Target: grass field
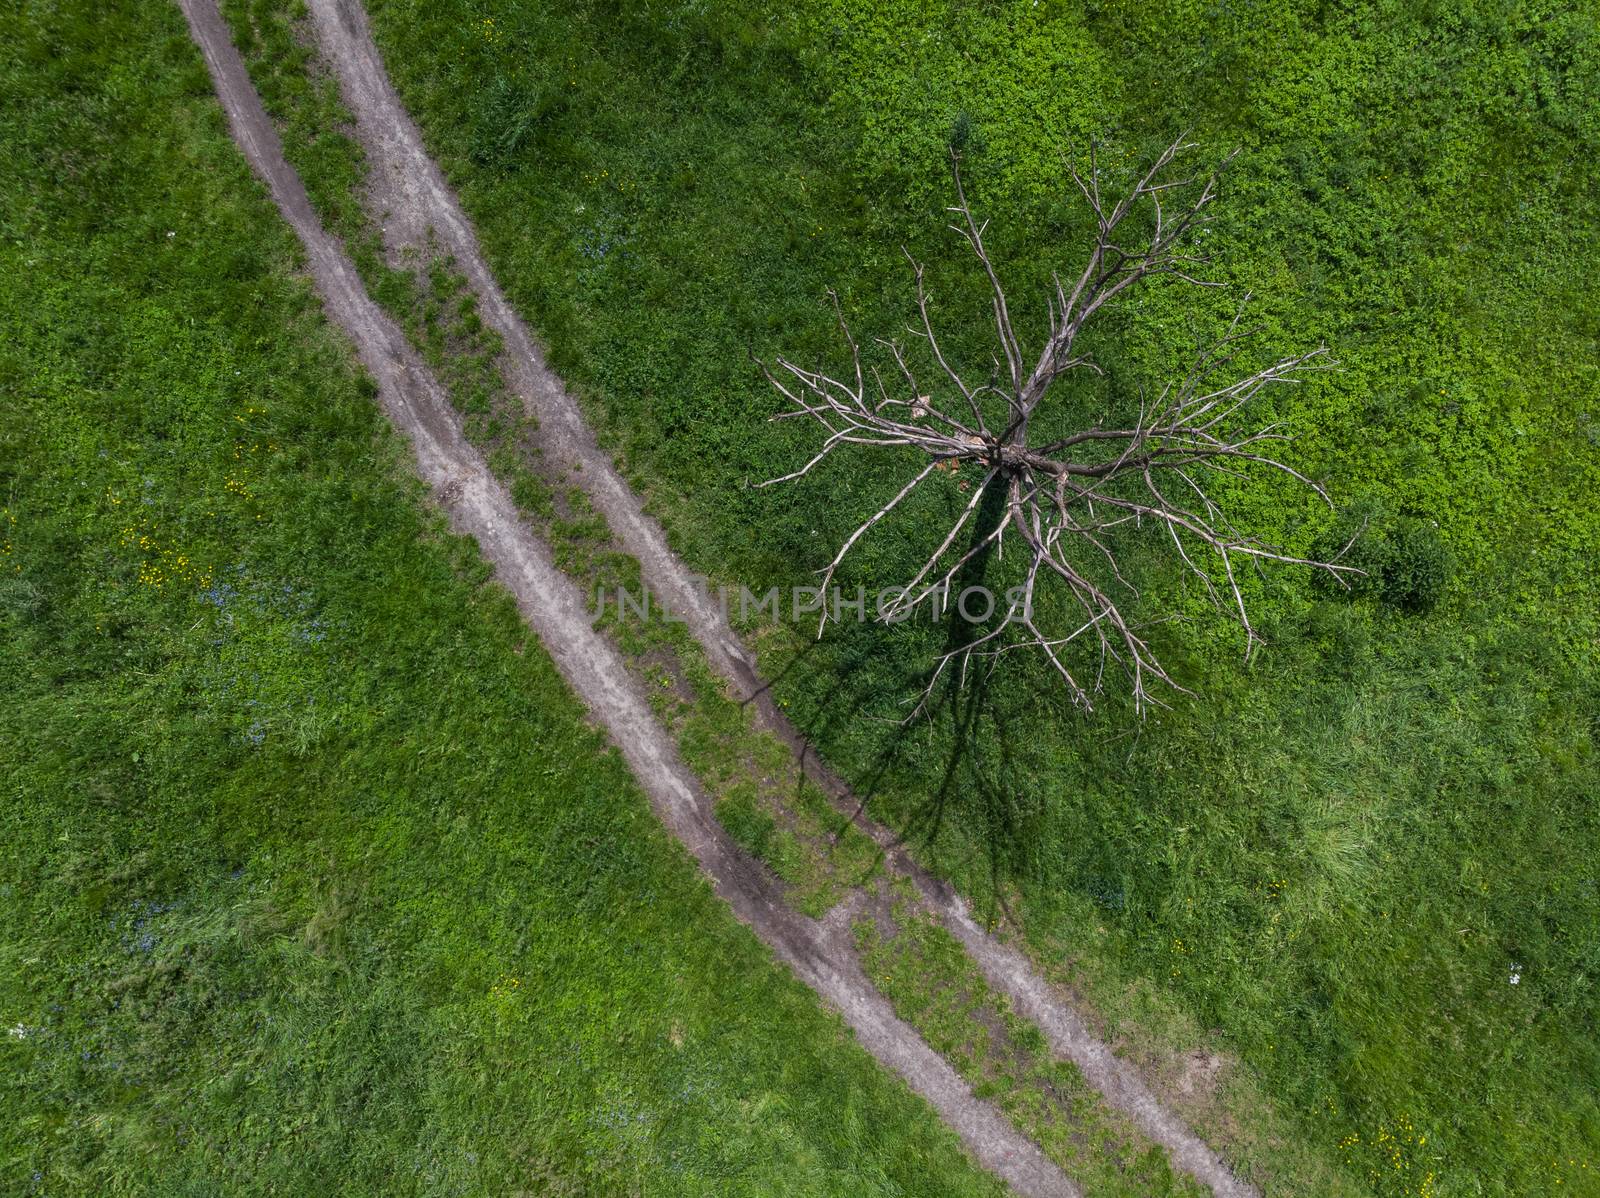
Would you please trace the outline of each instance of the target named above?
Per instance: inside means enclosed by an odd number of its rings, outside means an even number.
[[[1164,631],[1163,653],[1201,697],[1140,725],[1113,702],[1089,718],[1051,701],[1038,665],[1021,662],[908,738],[859,715],[894,716],[914,689],[940,631],[846,626],[812,649],[797,632],[762,638],[780,693],[833,757],[977,896],[1011,887],[1037,949],[1066,966],[1112,1021],[1164,1011],[1238,1055],[1296,1113],[1302,1131],[1375,1195],[1600,1192],[1596,971],[1600,964],[1596,551],[1600,440],[1593,260],[1600,54],[1592,15],[1555,5],[1442,7],[931,5],[802,7],[564,4],[525,8],[385,1],[371,6],[393,75],[478,222],[497,270],[698,568],[755,587],[801,582],[903,476],[903,464],[857,458],[796,488],[748,489],[799,464],[811,444],[801,429],[764,423],[776,406],[745,354],[839,355],[822,290],[835,285],[858,332],[892,332],[908,316],[902,242],[930,263],[956,354],[980,356],[983,294],[942,222],[944,147],[956,127],[970,128],[970,177],[1016,296],[1029,295],[1085,242],[1083,214],[1064,197],[1062,143],[1103,134],[1119,170],[1187,126],[1213,155],[1240,145],[1211,243],[1223,278],[1254,291],[1271,350],[1330,344],[1342,369],[1274,402],[1302,438],[1294,457],[1374,528],[1361,552],[1400,583],[1351,601],[1280,570],[1248,583],[1273,647],[1251,666],[1159,555],[1130,548],[1151,606],[1200,617]],[[1179,353],[1227,314],[1227,299],[1159,288],[1123,310],[1095,343],[1115,398],[1160,381]],[[1335,518],[1270,483],[1226,497],[1244,524],[1305,550],[1325,539]],[[917,513],[867,544],[844,584],[899,582],[919,544]],[[1447,573],[1431,610],[1406,580]],[[929,497],[925,517],[957,501]]]
[[[7,795],[0,821],[1,1190],[15,1194],[306,1193],[992,1194],[930,1112],[890,1081],[726,913],[659,825],[475,556],[429,512],[374,404],[295,266],[294,244],[233,148],[175,6],[77,4],[28,11],[0,49],[0,320],[0,761]]]
[[[559,566],[585,590],[639,589],[639,567],[569,475],[540,448],[538,431],[500,381],[493,359],[498,340],[482,326],[464,281],[430,242],[383,248],[377,221],[383,201],[366,198],[367,181],[379,167],[357,142],[354,119],[342,106],[329,64],[316,55],[310,22],[287,0],[238,0],[223,6],[254,81],[285,138],[285,148],[324,220],[341,233],[369,285],[449,387],[467,432],[517,501],[524,521],[552,546]],[[730,697],[681,626],[607,611],[602,624],[710,796],[728,832],[775,871],[792,908],[819,917],[858,885],[879,875],[876,849],[796,774],[787,746],[751,725],[750,712]],[[1011,1053],[1025,1076],[1007,1088],[980,1063],[946,1051],[947,1058],[1067,1171],[1094,1192],[1143,1193],[1175,1183],[1148,1141],[1102,1104],[1067,1063],[1051,1067]],[[1302,1141],[1254,1076],[1233,1068],[1199,1091],[1176,1078],[1170,1095],[1235,1165],[1269,1190],[1345,1194],[1331,1148]],[[918,959],[920,997],[932,1006],[964,1009],[972,991],[970,962],[961,970],[924,956]],[[1152,1036],[1147,1022],[1141,1029],[1142,1066],[1158,1075],[1189,1069],[1195,1029]],[[912,1015],[912,1021],[943,1048],[959,1037],[948,1025],[926,1026]]]

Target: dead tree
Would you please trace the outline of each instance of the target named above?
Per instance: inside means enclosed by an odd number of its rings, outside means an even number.
[[[1103,372],[1079,345],[1083,329],[1126,291],[1142,281],[1166,275],[1204,288],[1220,285],[1195,276],[1208,260],[1192,246],[1217,192],[1218,169],[1197,178],[1180,176],[1173,163],[1193,146],[1180,138],[1167,148],[1119,201],[1108,208],[1092,150],[1087,179],[1074,165],[1067,168],[1096,218],[1096,234],[1087,262],[1070,287],[1054,274],[1044,343],[1031,358],[1016,331],[1006,293],[963,188],[959,154],[951,153],[955,195],[951,228],[963,237],[987,275],[998,352],[986,382],[971,383],[947,358],[935,329],[923,265],[910,256],[919,320],[907,330],[923,342],[926,383],[899,340],[875,339],[893,361],[889,383],[877,367],[867,368],[835,295],[830,293],[851,358],[851,373],[839,378],[780,357],[762,372],[793,408],[773,418],[810,417],[825,431],[820,449],[803,467],[763,485],[801,479],[839,449],[858,446],[917,451],[925,460],[891,499],[857,526],[821,573],[824,593],[849,550],[938,471],[976,466],[983,478],[936,547],[880,615],[896,621],[929,604],[942,609],[961,570],[980,556],[1019,546],[1025,565],[991,627],[937,659],[917,710],[953,665],[962,681],[975,661],[1030,647],[1045,654],[1076,702],[1088,708],[1103,688],[1108,664],[1126,673],[1138,711],[1160,702],[1154,687],[1183,691],[1153,653],[1143,627],[1123,611],[1135,591],[1118,564],[1118,539],[1134,528],[1157,529],[1218,609],[1242,627],[1247,658],[1260,639],[1246,606],[1239,570],[1247,563],[1290,562],[1341,575],[1350,568],[1296,557],[1236,528],[1206,487],[1216,475],[1276,469],[1327,500],[1323,487],[1272,454],[1289,436],[1277,423],[1237,432],[1238,417],[1264,389],[1327,366],[1323,347],[1281,359],[1242,378],[1228,380],[1240,343],[1257,331],[1242,326],[1243,304],[1224,334],[1198,354],[1182,379],[1127,405],[1131,418],[1063,430],[1064,411],[1051,411],[1053,385],[1073,371]],[[1041,627],[1036,599],[1048,585],[1071,597],[1061,628]],[[962,535],[976,513],[1003,506],[993,524]],[[1085,665],[1068,648],[1081,639],[1092,648]],[[979,503],[993,488],[1003,489],[1003,505]]]

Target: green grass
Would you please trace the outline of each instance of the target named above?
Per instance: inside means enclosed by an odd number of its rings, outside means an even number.
[[[1072,713],[1035,662],[1012,662],[976,704],[950,704],[910,737],[884,722],[914,690],[941,630],[843,627],[812,649],[801,631],[761,637],[780,695],[835,761],[873,792],[874,810],[925,839],[925,855],[979,897],[1013,885],[1031,943],[1087,989],[1111,1020],[1157,1009],[1230,1049],[1298,1117],[1301,1136],[1378,1195],[1403,1191],[1372,1143],[1412,1125],[1438,1192],[1490,1196],[1584,1187],[1600,1166],[1594,973],[1600,965],[1596,729],[1600,434],[1590,246],[1595,237],[1600,58],[1592,14],[1559,5],[1348,6],[945,5],[670,8],[571,3],[523,11],[382,0],[374,21],[396,82],[477,222],[497,271],[697,569],[756,588],[808,581],[843,535],[903,479],[904,463],[855,457],[797,487],[748,489],[801,463],[813,440],[777,411],[745,351],[838,358],[822,289],[834,284],[862,335],[897,330],[908,315],[901,243],[930,262],[956,354],[980,358],[983,292],[943,224],[942,146],[964,112],[975,130],[971,182],[1028,327],[1047,270],[1074,264],[1087,231],[1059,176],[1060,140],[1106,134],[1118,170],[1186,126],[1214,155],[1240,145],[1212,242],[1222,278],[1253,290],[1272,350],[1329,343],[1343,368],[1272,402],[1302,437],[1295,456],[1346,505],[1379,512],[1377,549],[1422,545],[1396,576],[1431,569],[1433,525],[1455,568],[1434,610],[1406,611],[1404,585],[1346,602],[1283,570],[1247,583],[1272,648],[1252,665],[1157,553],[1129,552],[1152,607],[1202,617],[1161,631],[1164,658],[1202,696],[1140,726],[1114,702],[1088,720]],[[1108,323],[1095,344],[1114,396],[1159,382],[1192,332],[1215,327],[1229,300],[1155,288]],[[1225,496],[1242,524],[1305,550],[1327,535],[1331,517],[1270,482]],[[864,544],[844,585],[896,582],[955,494],[935,496]]]
[[[10,1193],[995,1193],[925,1107],[886,1077],[725,912],[578,708],[469,543],[450,537],[405,470],[406,457],[296,269],[295,245],[229,142],[208,78],[173,6],[71,4],[27,15],[0,49],[0,315],[9,334],[0,352],[0,761],[7,793],[0,825],[1,1188]]]
[[[880,852],[796,772],[788,749],[773,736],[751,728],[749,713],[729,699],[689,636],[670,625],[607,615],[606,623],[662,721],[674,730],[686,761],[717,800],[717,815],[740,844],[769,865],[785,885],[789,904],[812,917],[824,915],[850,888],[875,879]],[[405,269],[384,268],[373,254],[363,262],[367,279],[453,393],[469,432],[503,480],[521,497],[525,517],[554,545],[560,565],[584,587],[639,589],[638,564],[623,554],[583,492],[539,457],[536,437],[505,436],[529,424],[501,386],[492,360],[499,347],[476,320],[463,281],[443,259],[424,256]],[[1026,1076],[993,1076],[985,1061],[970,1060],[947,1026],[918,1017],[935,1004],[966,1012],[977,971],[951,942],[923,929],[895,946],[913,970],[914,1008],[901,1010],[980,1086],[1096,1192],[1107,1186],[1148,1190],[1175,1184],[1157,1149],[1104,1115],[1072,1068],[1001,1046]],[[285,137],[287,153],[310,185],[314,202],[332,226],[347,225],[346,242],[359,254],[376,236],[370,219],[350,221],[343,204],[352,186],[360,187],[367,168],[359,145],[335,132],[345,118],[333,94],[302,84],[323,70],[298,51],[307,34],[293,32],[293,5],[278,0],[231,8],[233,25],[258,86],[267,97]],[[1210,1104],[1227,1107],[1230,1146],[1243,1147],[1242,1162],[1257,1165],[1237,1131],[1239,1123],[1274,1145],[1273,1160],[1260,1166],[1268,1176],[1305,1174],[1326,1191],[1332,1180],[1311,1160],[1285,1171],[1282,1121],[1246,1082],[1224,1103],[1208,1092]],[[906,1004],[908,974],[896,970],[892,997]],[[945,950],[937,962],[924,951],[932,939]]]

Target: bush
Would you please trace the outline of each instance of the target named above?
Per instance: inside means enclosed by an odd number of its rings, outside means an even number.
[[[1388,606],[1417,615],[1431,611],[1443,596],[1453,571],[1453,558],[1432,520],[1414,516],[1394,516],[1380,505],[1368,502],[1347,508],[1316,549],[1318,558],[1354,567],[1364,572],[1358,576],[1345,575],[1348,590],[1324,574],[1323,585],[1353,598],[1375,597]]]
[[[1432,521],[1411,517],[1396,522],[1388,537],[1388,557],[1384,567],[1382,598],[1385,603],[1409,612],[1424,613],[1433,609],[1445,592],[1453,569],[1452,557]]]

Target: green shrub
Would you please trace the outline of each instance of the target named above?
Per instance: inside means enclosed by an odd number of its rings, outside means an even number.
[[[1383,569],[1382,599],[1387,604],[1409,612],[1426,613],[1435,607],[1447,588],[1453,569],[1453,558],[1439,534],[1434,521],[1408,516],[1396,522],[1387,536],[1388,556]]]
[[[1422,615],[1432,610],[1444,594],[1453,571],[1453,556],[1441,537],[1435,520],[1413,516],[1394,516],[1381,505],[1369,502],[1348,507],[1317,546],[1316,557],[1360,570],[1359,575],[1343,575],[1344,587],[1330,576],[1321,576],[1324,589],[1342,592],[1352,598],[1371,597],[1401,611]]]

